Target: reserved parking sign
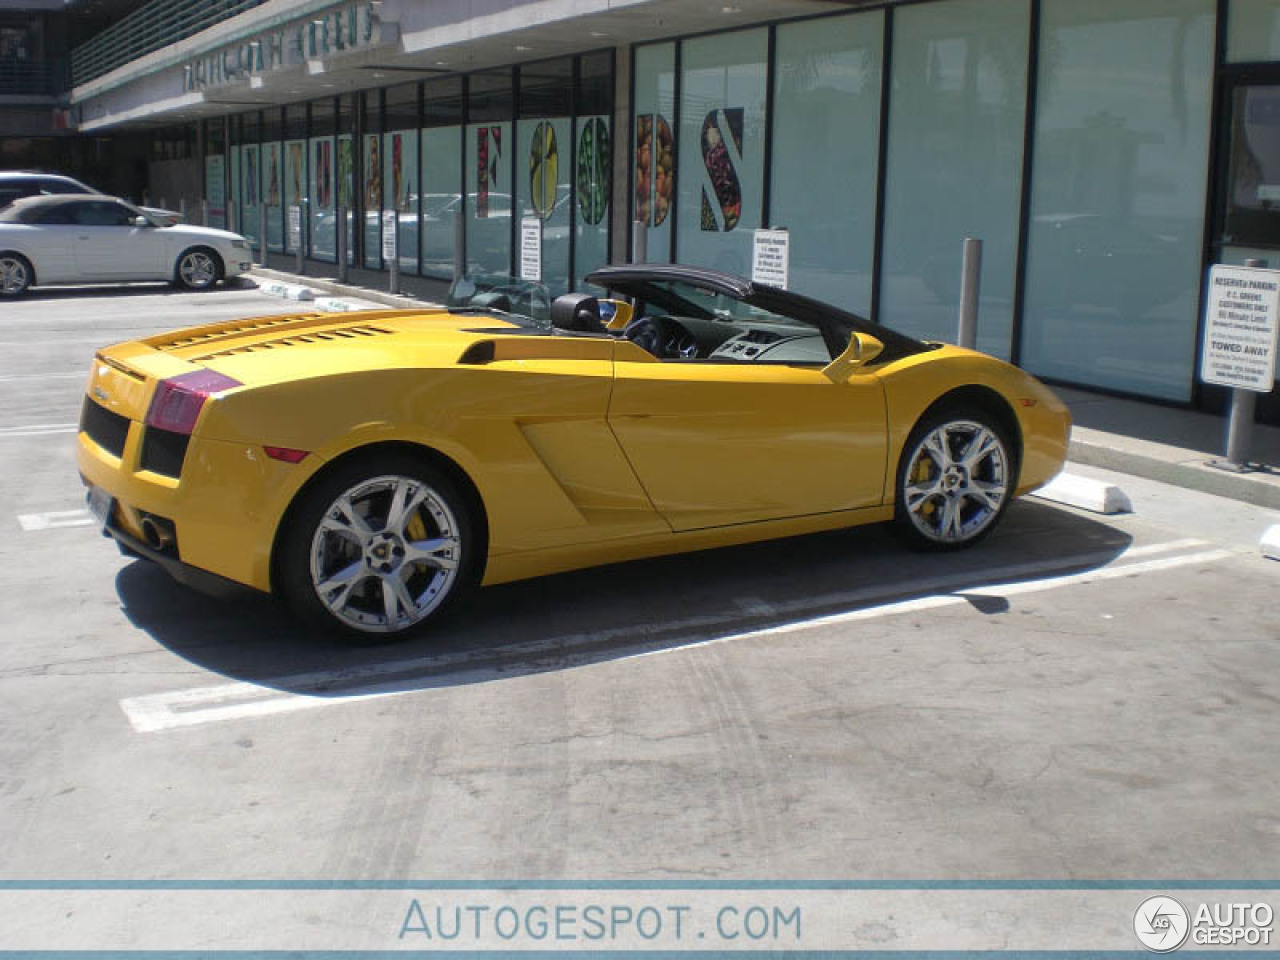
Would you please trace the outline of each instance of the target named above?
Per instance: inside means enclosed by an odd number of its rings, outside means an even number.
[[[1280,271],[1259,268],[1214,265],[1210,271],[1202,352],[1201,380],[1206,383],[1269,393],[1274,385],[1278,322],[1280,315]]]

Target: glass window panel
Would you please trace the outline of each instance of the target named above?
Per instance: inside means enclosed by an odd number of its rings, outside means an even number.
[[[567,116],[572,113],[573,93],[572,75],[573,63],[571,57],[522,65],[519,71],[519,100],[520,118],[540,119],[551,116]]]
[[[462,79],[457,76],[428,81],[424,85],[424,110],[423,127],[446,126],[459,126],[464,118],[463,107],[464,103]]]
[[[608,262],[613,151],[612,124],[609,115],[579,117],[575,124],[576,146],[575,150],[576,174],[574,183],[575,211],[575,281]]]
[[[285,202],[285,239],[286,251],[292,253],[296,250],[288,230],[289,216],[289,207],[299,207],[302,218],[302,228],[304,245],[306,238],[306,217],[302,213],[302,208],[307,195],[307,140],[289,140],[284,145],[284,171],[285,189],[283,198]]]
[[[260,157],[260,147],[255,143],[244,145],[241,149],[240,169],[242,186],[241,193],[241,214],[239,218],[239,232],[249,240],[256,252],[260,234],[260,211],[259,206],[264,200],[260,187],[261,162]]]
[[[331,136],[310,138],[310,168],[309,215],[311,235],[311,257],[336,263],[335,204],[334,188],[335,184],[335,138]]]
[[[689,40],[683,44],[677,190],[677,261],[742,275],[750,273],[753,230],[761,226],[767,86],[767,30],[759,29]]]
[[[384,172],[383,195],[387,210],[395,210],[397,218],[397,236],[399,269],[403,273],[418,273],[418,207],[419,201],[418,178],[418,132],[416,128],[384,133],[383,144]]]
[[[1059,379],[1179,401],[1189,400],[1195,354],[1213,71],[1214,0],[1045,0],[1043,11],[1040,69],[1023,330],[1023,362],[1032,372]]]
[[[863,315],[869,314],[874,250],[884,14],[876,12],[783,25],[777,29],[771,207],[771,224],[790,229],[790,285],[795,291],[834,302]]]
[[[632,160],[632,221],[647,224],[646,259],[650,262],[668,262],[671,258],[671,230],[675,183],[675,45],[670,43],[638,47],[635,52],[634,69],[635,128],[632,141],[636,152]]]
[[[569,286],[573,126],[570,116],[573,106],[573,62],[571,57],[523,65],[519,70],[520,121],[517,127],[516,160],[516,208],[521,219],[533,218],[541,228],[541,279],[553,296],[568,292]]]
[[[1231,92],[1231,134],[1228,167],[1227,193],[1221,205],[1224,219],[1219,228],[1223,242],[1237,244],[1256,244],[1280,247],[1280,84],[1236,86]]]
[[[360,107],[363,119],[363,132],[359,146],[355,148],[359,162],[356,175],[357,187],[355,193],[356,206],[360,207],[362,219],[363,265],[369,269],[379,269],[382,264],[381,256],[380,225],[383,181],[381,139],[382,127],[382,91],[368,90],[360,94]]]
[[[1010,354],[1020,203],[1028,54],[1029,5],[1001,0],[956,0],[950,3],[913,6],[895,11],[888,139],[880,322],[919,338],[955,341],[964,237],[984,240],[977,347],[1003,358]]]
[[[341,134],[336,139],[336,188],[346,232],[346,259],[349,264],[354,264],[356,255],[355,232],[356,221],[354,203],[356,199],[355,184],[354,137],[349,134]]]
[[[484,71],[470,75],[468,82],[468,115],[470,120],[477,123],[484,122],[502,122],[512,119],[514,104],[512,71],[509,67],[500,70]]]
[[[1230,0],[1228,11],[1227,57],[1228,62],[1256,62],[1280,60],[1280,0]]]
[[[511,189],[510,178],[511,122],[471,124],[466,131],[467,238],[467,272],[508,274],[512,273],[511,260]]]
[[[422,134],[423,196],[422,226],[424,234],[422,244],[423,275],[439,279],[451,279],[454,271],[456,224],[462,205],[462,127],[454,126],[423,129]]]
[[[378,270],[381,266],[381,231],[380,220],[383,202],[383,169],[381,135],[376,133],[366,133],[363,137],[362,169],[363,173],[362,196],[364,215],[364,267]]]
[[[283,198],[284,168],[283,159],[285,151],[283,143],[275,141],[263,144],[261,150],[262,168],[261,181],[268,210],[268,248],[274,252],[284,252],[284,227]]]
[[[230,166],[228,180],[230,192],[226,205],[231,209],[226,224],[227,228],[240,232],[239,206],[242,193],[240,181],[241,146],[232,146],[229,151],[229,158]]]
[[[518,187],[517,201],[520,218],[536,218],[541,224],[541,279],[553,297],[569,291],[569,241],[571,222],[571,192],[570,165],[573,123],[566,117],[520,120],[517,150]]]

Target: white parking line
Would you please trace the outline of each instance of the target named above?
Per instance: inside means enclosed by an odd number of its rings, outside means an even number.
[[[92,525],[95,521],[87,509],[70,510],[18,515],[18,522],[24,531],[30,532]]]
[[[806,618],[793,623],[729,633],[743,615],[726,614],[547,638],[492,649],[470,650],[361,667],[278,677],[269,684],[235,682],[121,699],[120,705],[135,730],[142,733],[299,711],[421,691],[432,686],[453,685],[498,678],[514,672],[512,661],[519,661],[521,669],[570,669],[595,663],[601,658],[593,649],[611,642],[632,641],[608,657],[611,661],[684,651],[692,648],[965,603],[973,596],[1002,597],[1036,592],[1223,560],[1233,555],[1229,550],[1204,550],[1176,556],[1118,563],[1092,570],[1032,580],[1024,578],[1094,562],[1105,563],[1115,559],[1112,553],[1012,565],[986,571],[986,577],[970,572],[915,581],[916,592],[930,591],[929,595],[893,601],[894,588],[884,586],[774,604],[774,615],[802,614],[817,608],[841,605],[858,607],[835,615]],[[1135,548],[1122,556],[1126,560],[1204,545],[1202,541],[1181,540]],[[1009,578],[1010,582],[989,584],[993,578]],[[971,586],[980,577],[987,585]]]
[[[72,423],[70,424],[56,424],[28,425],[0,428],[0,438],[9,437],[22,437],[46,435],[76,433],[78,429],[78,424]]]
[[[87,379],[89,373],[83,369],[73,372],[28,374],[0,375],[0,382],[26,381],[52,379]]]

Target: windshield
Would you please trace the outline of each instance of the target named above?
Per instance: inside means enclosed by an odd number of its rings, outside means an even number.
[[[479,313],[503,317],[524,326],[547,330],[551,328],[550,311],[550,296],[547,288],[540,284],[506,275],[492,274],[469,274],[456,279],[451,286],[446,305],[451,313]]]

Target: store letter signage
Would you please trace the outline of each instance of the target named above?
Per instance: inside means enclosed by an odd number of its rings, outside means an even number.
[[[674,188],[674,140],[669,122],[663,115],[654,113],[636,116],[636,128],[635,219],[639,222],[656,227],[666,220],[670,210]]]
[[[375,12],[371,1],[338,7],[318,18],[301,21],[291,27],[265,32],[236,45],[226,47],[188,62],[184,67],[183,88],[188,92],[224,85],[251,75],[258,75],[330,54],[371,44],[374,36]]]
[[[703,231],[730,231],[736,227],[741,217],[742,205],[741,187],[738,173],[742,160],[744,109],[739,107],[714,110],[707,113],[701,130],[701,149],[704,171],[704,177],[701,189],[701,207],[700,226]]]

